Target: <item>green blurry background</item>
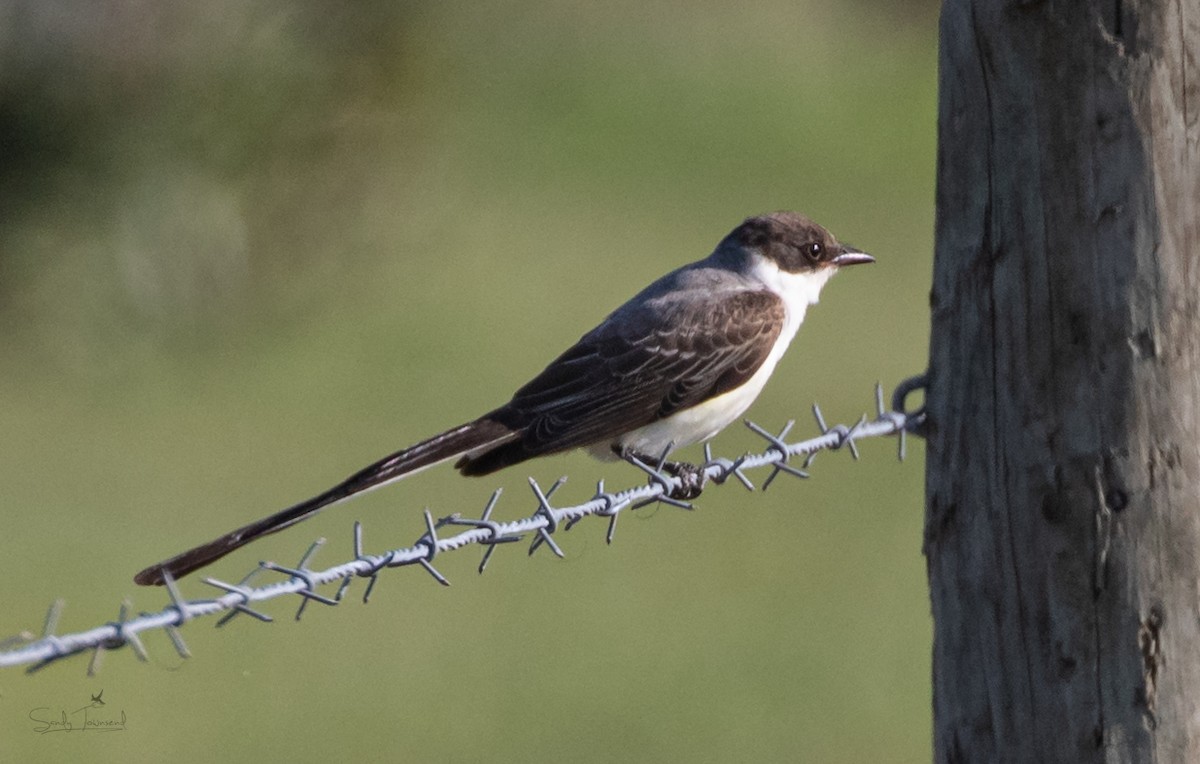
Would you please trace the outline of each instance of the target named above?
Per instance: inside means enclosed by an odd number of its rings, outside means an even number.
[[[52,598],[68,600],[61,628],[74,631],[114,619],[122,596],[154,611],[166,598],[130,582],[143,565],[321,490],[376,457],[487,410],[644,283],[705,253],[747,214],[800,208],[880,261],[834,280],[751,415],[770,427],[798,417],[797,434],[813,434],[809,405],[819,400],[828,418],[848,422],[870,407],[876,379],[889,386],[924,367],[933,207],[936,9],[932,0],[892,2],[367,3],[216,0],[201,4],[7,0],[0,8],[0,567],[5,579],[0,634],[37,628]],[[196,657],[181,663],[163,633],[148,635],[149,665],[121,650],[90,680],[81,657],[27,677],[18,668],[0,672],[0,761],[346,761],[920,761],[929,759],[929,618],[921,555],[922,452],[897,465],[892,441],[869,441],[857,465],[844,453],[821,456],[805,484],[783,479],[765,496],[731,485],[707,491],[694,514],[663,507],[625,517],[610,548],[599,520],[560,537],[567,559],[502,547],[481,579],[472,550],[439,561],[455,586],[444,590],[418,569],[383,576],[370,605],[316,606],[296,625],[291,600],[267,604],[272,626],[241,618],[218,632],[209,618],[183,631]],[[369,495],[220,562],[212,574],[235,580],[262,558],[291,564],[317,535],[331,539],[317,563],[346,558],[353,519],[363,519],[370,549],[407,544],[421,534],[420,510],[477,512],[495,486],[506,487],[497,515],[516,518],[533,510],[525,480],[571,475],[558,500],[584,500],[602,476],[614,487],[641,482],[631,469],[574,455],[539,460],[495,477],[466,481],[446,467]],[[129,720],[126,733],[35,735],[27,715],[33,707],[76,709],[97,691]],[[729,456],[762,445],[733,427],[714,444]],[[183,590],[199,598],[213,591],[189,578]]]

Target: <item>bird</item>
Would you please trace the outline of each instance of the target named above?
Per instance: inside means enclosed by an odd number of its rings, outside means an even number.
[[[338,502],[452,459],[461,475],[480,476],[541,456],[582,448],[603,459],[632,458],[653,461],[675,449],[707,441],[740,416],[758,396],[826,283],[842,267],[875,262],[873,256],[837,240],[830,232],[801,213],[782,211],[749,217],[724,237],[707,257],[667,273],[620,306],[513,394],[511,400],[486,414],[382,458],[319,494],[140,571],[133,580],[140,585],[159,585],[184,576],[261,537],[282,530]]]

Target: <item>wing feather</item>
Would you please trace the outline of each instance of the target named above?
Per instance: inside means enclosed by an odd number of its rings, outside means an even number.
[[[748,290],[711,295],[708,299],[696,300],[693,295],[670,304],[647,303],[604,322],[517,392],[509,403],[486,416],[523,433],[521,437],[488,454],[465,459],[458,465],[465,473],[481,474],[529,457],[604,442],[738,387],[757,371],[769,354],[786,321],[786,309],[780,297],[766,290]]]

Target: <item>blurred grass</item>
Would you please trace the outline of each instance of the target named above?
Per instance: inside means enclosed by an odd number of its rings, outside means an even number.
[[[214,3],[190,7],[7,1],[0,5],[0,494],[8,531],[0,535],[0,557],[10,577],[0,633],[35,627],[51,598],[67,597],[66,630],[110,620],[127,592],[142,610],[160,607],[158,592],[133,591],[131,573],[161,556],[317,491],[377,456],[490,408],[621,301],[660,273],[701,256],[746,214],[800,208],[880,260],[834,281],[751,415],[768,426],[801,417],[817,399],[829,418],[846,422],[868,407],[874,380],[890,385],[924,366],[932,223],[935,27],[932,4],[757,3],[469,4]],[[297,627],[281,602],[268,608],[280,622],[185,630],[197,658],[181,666],[162,636],[150,638],[151,666],[116,653],[92,681],[78,660],[29,678],[14,670],[0,675],[0,760],[162,760],[346,759],[652,761],[916,761],[929,759],[929,622],[921,556],[921,454],[899,466],[886,442],[864,444],[861,465],[840,454],[818,458],[812,480],[749,496],[730,486],[707,493],[695,514],[663,509],[621,521],[615,546],[604,546],[602,524],[583,525],[563,539],[567,561],[501,549],[485,579],[474,577],[471,552],[444,561],[455,587],[443,591],[414,570],[383,578],[371,606],[312,611]],[[494,480],[466,481],[444,468],[361,499],[245,551],[213,572],[232,579],[261,558],[291,562],[317,534],[332,538],[322,561],[346,554],[351,520],[364,519],[371,548],[415,539],[420,509],[470,512],[503,484],[502,516],[527,513],[526,474],[545,482],[569,473],[563,500],[583,499],[599,476],[621,485],[637,476],[574,454],[537,461]],[[32,706],[78,707],[103,686],[109,706],[126,710],[130,730],[108,737],[34,735],[27,714]],[[715,441],[721,454],[759,447],[735,427]]]

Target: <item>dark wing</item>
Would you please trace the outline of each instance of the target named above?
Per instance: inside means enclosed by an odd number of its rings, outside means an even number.
[[[767,290],[717,294],[705,299],[657,300],[619,312],[583,338],[516,393],[510,402],[485,417],[522,433],[521,437],[486,453],[464,458],[457,464],[464,474],[484,474],[531,457],[604,442],[733,389],[748,380],[767,358],[785,322],[786,309],[779,297]]]

